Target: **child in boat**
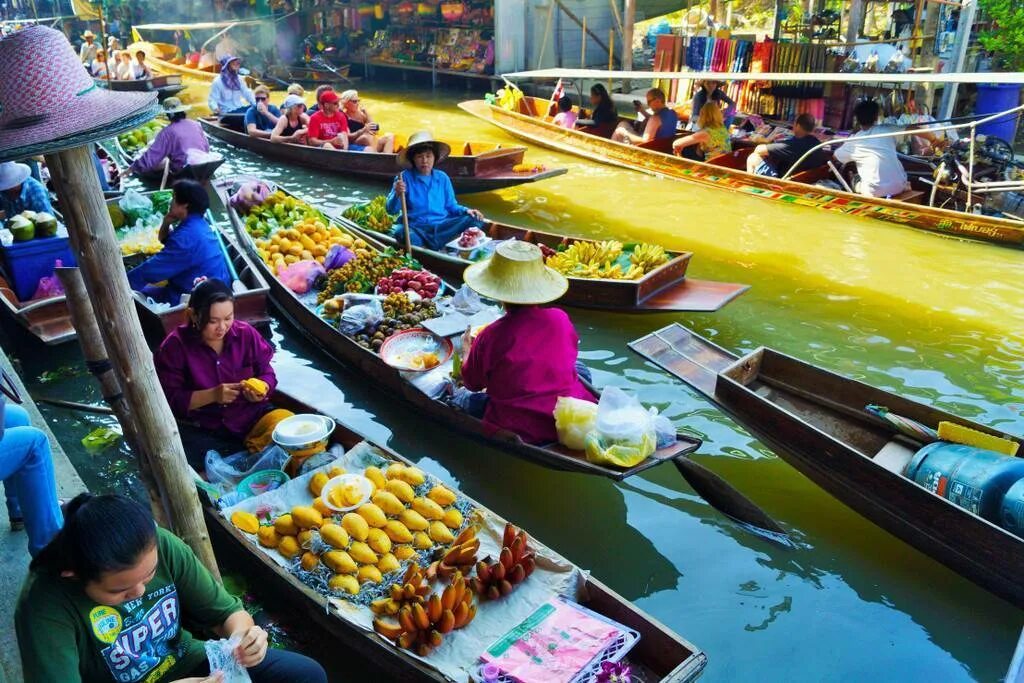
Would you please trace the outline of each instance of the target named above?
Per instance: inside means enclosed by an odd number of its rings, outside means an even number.
[[[503,303],[506,315],[484,328],[472,342],[469,331],[462,337],[463,362],[461,372],[464,387],[455,390],[451,398],[454,405],[483,420],[485,429],[490,433],[505,431],[513,433],[528,444],[544,444],[558,441],[553,413],[558,397],[570,397],[596,402],[594,397],[580,379],[590,380],[590,372],[577,362],[579,338],[567,314],[558,308],[542,308],[542,304],[558,300],[568,288],[568,280],[561,274],[545,265],[540,247],[527,242],[512,240],[499,245],[490,259],[467,267],[463,279],[468,286],[483,296]]]
[[[157,528],[149,511],[128,497],[82,493],[67,504],[65,526],[33,561],[16,607],[15,622],[25,681],[126,681],[216,683],[222,676],[210,671],[204,644],[183,627],[184,623],[240,640],[232,653],[254,683],[327,683],[326,673],[318,663],[302,655],[268,647],[268,634],[256,624],[237,598],[228,593],[201,564],[191,549],[169,531]]]
[[[567,95],[563,95],[558,102],[558,108],[559,112],[555,117],[553,121],[554,125],[569,129],[574,129],[577,121],[577,115],[573,110],[573,106],[571,98]]]
[[[399,155],[400,164],[409,167],[398,175],[387,199],[387,211],[392,214],[402,214],[401,195],[405,195],[411,241],[413,245],[438,251],[468,228],[484,228],[484,216],[480,211],[462,206],[456,200],[452,183],[447,174],[433,167],[450,155],[450,146],[434,139],[429,131],[420,131],[410,137],[408,146]],[[403,238],[403,226],[398,226],[393,234],[400,242]]]

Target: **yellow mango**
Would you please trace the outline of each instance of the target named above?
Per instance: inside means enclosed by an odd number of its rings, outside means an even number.
[[[318,472],[312,476],[309,481],[308,486],[310,493],[315,497],[319,497],[325,484],[329,481],[330,478],[326,472]]]
[[[299,555],[301,550],[297,540],[294,536],[285,536],[280,539],[277,549],[284,557],[291,559]]]
[[[389,520],[384,530],[390,539],[395,543],[408,543],[412,541],[413,537],[411,532],[404,524],[399,521],[393,520]]]
[[[379,584],[384,580],[381,571],[374,565],[367,564],[359,568],[357,576],[360,583],[365,583],[370,582]]]
[[[367,543],[371,549],[378,553],[383,554],[389,553],[392,548],[392,541],[383,530],[376,528],[371,528],[368,534]]]
[[[462,514],[457,508],[451,508],[446,510],[442,520],[447,527],[454,530],[459,529],[463,524],[464,519]]]
[[[407,504],[411,503],[416,496],[412,488],[407,482],[397,479],[392,479],[387,482],[387,490],[394,495],[401,501]]]
[[[387,574],[397,570],[401,566],[396,556],[388,552],[387,554],[383,555],[377,565],[377,569],[383,574]]]
[[[409,529],[413,531],[426,531],[429,527],[429,523],[421,514],[414,510],[410,509],[405,509],[399,516],[399,521],[405,525]]]
[[[257,532],[257,537],[261,546],[268,548],[276,548],[280,541],[280,539],[274,526],[261,526]]]
[[[280,516],[275,520],[274,525],[275,529],[280,536],[294,536],[299,532],[299,528],[294,522],[291,514],[286,513]]]
[[[335,592],[345,592],[354,595],[359,593],[359,581],[355,576],[344,574],[337,574],[329,580],[328,584],[330,589]]]
[[[291,514],[294,523],[299,527],[304,529],[319,528],[324,522],[323,517],[316,509],[311,506],[297,506],[292,509]]]
[[[312,507],[320,512],[325,521],[331,519],[335,512],[325,504],[321,498],[318,497],[313,500]]]
[[[258,518],[250,512],[242,511],[236,511],[231,516],[231,521],[233,525],[242,531],[248,534],[256,534],[260,527]]]
[[[427,497],[442,507],[450,505],[456,501],[456,495],[454,492],[442,485],[436,485],[427,495]]]
[[[403,561],[408,560],[416,556],[416,551],[411,545],[399,545],[394,547],[393,553],[398,560]]]
[[[320,563],[320,558],[315,554],[311,552],[305,552],[302,556],[300,562],[301,567],[306,571],[313,571]]]
[[[428,520],[439,520],[443,519],[444,511],[442,507],[432,500],[428,498],[418,497],[413,500],[411,505],[412,509]]]
[[[344,549],[349,546],[350,538],[348,532],[340,525],[331,523],[323,525],[320,529],[320,535],[324,542],[338,549]]]
[[[358,514],[349,512],[342,517],[342,527],[357,541],[365,541],[368,534],[369,527],[365,519]]]
[[[426,477],[423,471],[415,467],[406,467],[400,473],[398,477],[412,486],[418,486],[426,482]]]
[[[454,535],[442,521],[431,521],[428,532],[431,539],[436,542],[443,545],[451,544],[454,540]]]
[[[353,542],[350,547],[348,553],[356,562],[363,564],[375,564],[380,560],[377,555],[366,543],[360,542]]]
[[[372,502],[388,515],[397,516],[405,509],[405,506],[395,495],[388,491],[377,491],[372,498]]]
[[[373,503],[366,503],[357,508],[357,513],[364,518],[370,527],[381,528],[385,526],[387,521],[386,515],[382,509]]]
[[[325,552],[321,557],[321,561],[334,572],[340,574],[352,574],[357,571],[358,566],[351,556],[347,552],[339,550]]]
[[[383,490],[386,486],[386,479],[383,472],[379,468],[372,466],[365,468],[364,476],[372,482],[377,490]]]
[[[433,548],[433,543],[428,535],[423,532],[416,532],[413,539],[413,547],[421,550]]]
[[[396,462],[388,466],[383,475],[389,480],[399,478],[406,466],[404,464]]]
[[[327,472],[329,478],[334,478],[342,475],[346,473],[346,469],[338,465],[334,465],[329,468]]]
[[[269,385],[261,379],[253,377],[244,380],[240,383],[243,387],[249,389],[252,393],[261,398],[265,397],[269,390]]]
[[[309,548],[312,540],[312,530],[302,530],[296,537],[300,547],[305,548]]]

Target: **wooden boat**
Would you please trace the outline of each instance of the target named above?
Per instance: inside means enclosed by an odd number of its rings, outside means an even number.
[[[116,91],[141,92],[157,92],[159,102],[182,91],[185,87],[182,83],[181,75],[171,74],[165,75],[158,75],[148,79],[130,80],[108,80],[104,78],[94,78],[94,82],[100,87]]]
[[[236,147],[242,148],[267,158],[336,173],[391,183],[399,171],[397,154],[380,154],[331,150],[289,143],[274,143],[266,139],[251,137],[245,133],[228,128],[215,119],[203,118],[201,122],[206,133]],[[493,190],[546,179],[566,173],[566,169],[515,171],[514,167],[522,162],[526,152],[526,147],[503,147],[493,144],[458,141],[450,143],[454,152],[462,150],[462,154],[455,153],[437,166],[451,177],[455,192],[466,193]],[[396,141],[400,148],[404,139]]]
[[[1024,224],[1007,219],[959,212],[911,203],[925,196],[923,190],[917,189],[900,196],[907,200],[870,198],[847,192],[816,187],[811,184],[825,176],[818,170],[806,171],[786,180],[751,174],[744,170],[747,150],[721,156],[704,163],[673,156],[668,141],[655,141],[646,145],[631,146],[579,131],[561,128],[541,118],[550,103],[546,100],[524,97],[521,112],[515,112],[478,100],[459,103],[461,109],[504,130],[513,136],[535,144],[602,163],[788,204],[807,206],[832,212],[863,217],[950,236],[1014,246],[1024,245]]]
[[[242,219],[227,201],[227,191],[222,183],[217,188],[234,228],[234,235],[228,239],[228,250],[239,247],[233,243],[236,239],[255,265],[254,273],[260,273],[269,285],[271,299],[291,324],[339,362],[363,373],[372,379],[372,384],[392,397],[401,397],[421,414],[521,458],[555,469],[603,476],[616,480],[621,480],[667,461],[694,451],[700,446],[701,440],[680,434],[675,444],[657,451],[639,464],[627,469],[620,469],[594,463],[587,460],[582,452],[572,451],[557,443],[538,446],[525,443],[514,434],[507,432],[487,435],[480,420],[424,393],[398,370],[385,363],[377,353],[362,347],[338,331],[335,326],[321,318],[276,277],[258,256],[253,241],[246,233]]]
[[[867,404],[884,406],[892,412],[935,429],[940,421],[948,421],[1016,441],[1021,439],[830,372],[768,348],[761,348],[740,358],[676,323],[631,343],[629,347],[704,394],[771,447],[791,465],[852,509],[970,580],[1019,607],[1024,607],[1024,586],[1019,573],[1024,564],[1024,540],[933,493],[903,476],[904,468],[919,444],[899,434],[891,424],[865,411]]]
[[[155,186],[158,190],[161,185],[168,187],[178,180],[184,179],[191,180],[204,184],[210,181],[224,162],[224,158],[219,158],[200,164],[186,164],[178,173],[168,173],[165,180],[162,167],[158,170],[135,174],[146,186]],[[132,154],[125,150],[119,139],[115,137],[112,142],[118,155],[123,161],[125,168],[129,166],[138,158],[139,154]]]
[[[76,333],[72,325],[65,295],[24,302],[19,300],[13,288],[7,278],[0,275],[0,301],[7,312],[19,325],[46,345],[56,345],[76,339]]]
[[[308,587],[249,542],[204,496],[204,514],[217,554],[244,559],[244,569],[281,603],[298,612],[339,645],[359,652],[391,680],[455,683],[426,660],[418,659],[371,631],[364,630],[339,615],[326,598]],[[638,632],[641,637],[626,658],[636,675],[643,673],[645,682],[680,683],[695,680],[706,666],[707,658],[703,652],[639,609],[592,576],[585,573],[586,581],[579,594],[581,603],[591,610]],[[330,439],[348,450],[365,440],[339,423]],[[298,413],[316,413],[315,409],[279,391],[274,396],[276,405]],[[408,465],[412,463],[385,446],[372,444],[387,457]],[[471,501],[478,509],[487,510],[481,504]]]
[[[560,300],[560,304],[582,307],[626,311],[692,311],[711,312],[716,311],[749,289],[747,285],[695,279],[685,276],[692,252],[671,253],[668,262],[637,280],[619,280],[569,277],[569,290]],[[563,236],[501,223],[490,222],[483,230],[493,239],[517,239],[546,245],[552,248],[581,241],[594,241]],[[461,282],[463,271],[472,262],[456,254],[450,254],[414,246],[414,255],[425,267],[449,281]],[[389,235],[366,230],[346,219],[339,218],[349,229],[362,235],[368,240],[376,240],[388,246],[398,247],[397,241]]]
[[[188,79],[203,84],[211,84],[219,74],[219,65],[214,65],[206,69],[193,68],[187,65],[177,45],[167,43],[144,41],[139,37],[137,31],[133,28],[133,34],[137,41],[125,48],[134,54],[138,50],[145,51],[147,62],[156,73],[169,76],[176,75],[180,78]],[[245,79],[248,86],[253,89],[258,84],[256,79],[246,74]]]
[[[341,80],[348,80],[350,69],[349,63],[335,66],[333,71],[327,69],[311,67],[279,65],[267,68],[265,75],[277,86],[282,82],[289,83],[298,83],[304,86],[316,87],[323,84],[335,83]]]

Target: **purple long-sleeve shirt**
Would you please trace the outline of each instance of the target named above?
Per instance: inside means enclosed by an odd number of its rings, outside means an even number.
[[[175,174],[185,167],[187,160],[187,154],[190,149],[196,149],[205,152],[209,152],[209,143],[199,123],[189,119],[182,119],[166,126],[158,133],[151,144],[136,160],[131,166],[131,170],[136,173],[145,173],[161,170],[165,159],[170,157],[170,171]]]
[[[154,356],[156,370],[166,397],[175,416],[179,419],[196,423],[200,428],[216,431],[224,430],[242,439],[270,408],[270,401],[250,402],[240,394],[235,401],[225,406],[211,404],[190,412],[189,405],[194,391],[209,389],[223,383],[237,383],[250,378],[259,378],[269,385],[268,397],[277,386],[276,376],[271,365],[273,350],[267,341],[249,324],[236,320],[226,334],[222,350],[219,355],[203,341],[198,331],[188,325],[180,326],[166,337]]]

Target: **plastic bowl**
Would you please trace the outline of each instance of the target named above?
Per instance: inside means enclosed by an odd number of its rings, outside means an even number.
[[[390,366],[402,371],[413,372],[426,372],[446,363],[451,357],[453,353],[453,344],[449,339],[441,337],[423,328],[413,328],[395,334],[384,341],[379,350],[380,357]],[[412,363],[413,357],[421,353],[435,353],[438,358],[438,363],[430,367],[415,367]]]
[[[357,508],[361,505],[369,501],[373,491],[373,483],[363,475],[348,473],[334,477],[325,483],[321,491],[321,499],[324,505],[330,509],[337,512],[348,512]],[[331,502],[330,497],[330,493],[334,490],[350,484],[356,484],[362,491],[361,499],[355,504],[350,506],[340,507]]]
[[[256,471],[249,475],[239,482],[237,486],[238,491],[249,497],[253,497],[274,489],[278,488],[291,479],[283,470],[273,469]]]
[[[329,438],[335,428],[334,420],[325,416],[314,414],[300,414],[282,420],[276,427],[272,436],[274,442],[290,455],[307,455],[319,452],[326,449]]]

